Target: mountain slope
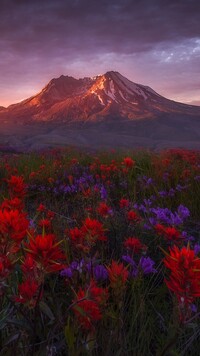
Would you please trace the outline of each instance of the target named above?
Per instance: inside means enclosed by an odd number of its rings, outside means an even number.
[[[172,113],[200,116],[200,108],[175,102],[162,97],[149,87],[139,84],[133,83],[119,73],[111,71],[101,75],[91,78],[76,79],[72,77],[62,76],[56,79],[52,79],[44,89],[40,93],[17,104],[11,105],[7,109],[0,112],[0,118],[10,120],[14,119],[22,123],[44,121],[48,122],[56,120],[63,122],[96,122],[104,119],[113,117],[132,120],[157,117],[164,113]]]
[[[92,148],[113,148],[122,147],[126,148],[147,147],[155,149],[174,147],[193,148],[200,149],[200,107],[183,104],[164,98],[149,87],[131,82],[119,73],[111,71],[99,76],[90,78],[76,79],[72,77],[64,76],[52,80],[38,94],[19,103],[12,105],[7,108],[0,108],[0,144],[5,146],[10,145],[22,150],[71,145]]]

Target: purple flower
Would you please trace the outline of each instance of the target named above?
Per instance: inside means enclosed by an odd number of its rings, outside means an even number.
[[[60,275],[63,277],[72,278],[73,274],[73,270],[69,267],[64,269],[60,272]]]
[[[159,191],[158,194],[162,197],[166,197],[167,196],[167,192],[165,191]]]
[[[168,196],[173,197],[175,194],[175,190],[172,188],[171,188],[168,193]]]
[[[182,205],[179,205],[178,210],[178,215],[183,219],[185,219],[189,217],[190,216],[190,212],[188,208]]]
[[[157,272],[158,271],[154,268],[153,267],[155,263],[150,257],[143,257],[143,255],[140,259],[138,267],[140,267],[145,275],[148,274]]]
[[[77,261],[73,261],[70,265],[70,266],[62,270],[60,273],[61,276],[64,277],[72,278],[73,276],[73,272],[75,271],[79,271],[77,272],[82,273],[83,271],[84,266],[85,264],[83,259],[79,262]]]
[[[123,255],[122,258],[122,260],[126,262],[132,266],[132,267],[136,268],[136,264],[134,260],[128,255]]]
[[[101,199],[106,200],[108,195],[107,192],[107,191],[104,186],[101,186],[100,191]]]
[[[144,275],[157,272],[157,270],[153,267],[155,263],[150,257],[143,257],[143,255],[140,259],[138,266],[136,264],[134,260],[128,255],[121,256],[123,257],[121,258],[131,266],[131,269],[130,276],[135,278],[136,277],[137,277],[140,271],[142,271]]]
[[[197,313],[197,309],[198,310],[196,305],[195,304],[191,304],[190,307],[191,311],[195,313]]]
[[[106,268],[102,265],[99,265],[95,266],[93,270],[94,276],[94,278],[98,281],[103,281],[107,279],[108,277],[108,273]]]

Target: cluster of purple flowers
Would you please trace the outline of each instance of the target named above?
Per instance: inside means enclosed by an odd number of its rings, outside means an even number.
[[[81,274],[85,272],[89,273],[89,275],[93,277],[96,281],[103,281],[107,279],[108,278],[108,274],[107,270],[103,265],[99,264],[95,264],[94,260],[88,263],[83,259],[80,261],[73,261],[68,267],[61,271],[61,275],[62,277],[73,278],[75,272],[76,273],[77,272]]]
[[[190,212],[188,208],[182,205],[179,205],[178,210],[173,213],[170,209],[166,208],[159,208],[161,207],[154,208],[150,208],[150,212],[154,214],[154,216],[149,219],[150,223],[154,225],[155,224],[158,222],[164,223],[169,225],[173,225],[174,226],[183,224],[184,220],[188,218],[190,216]]]
[[[156,273],[157,271],[154,267],[155,263],[150,257],[146,257],[142,256],[140,259],[138,265],[129,255],[126,255],[122,256],[122,259],[131,266],[130,277],[137,277],[141,272],[143,275],[147,275],[152,273]]]

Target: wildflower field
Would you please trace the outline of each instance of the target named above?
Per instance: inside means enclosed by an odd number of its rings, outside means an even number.
[[[125,153],[113,152],[89,154],[70,149],[24,154],[1,154],[0,159],[0,341],[0,355],[42,355],[52,356],[61,355],[80,356],[84,355],[149,356],[200,355],[200,232],[200,152],[180,150],[173,150],[156,153],[141,151]]]

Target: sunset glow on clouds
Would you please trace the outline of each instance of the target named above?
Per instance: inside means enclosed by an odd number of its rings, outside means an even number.
[[[108,1],[86,0],[36,0],[32,1],[24,0],[0,0],[0,105],[6,106],[33,95],[46,85],[49,80],[62,74],[77,77],[92,76],[112,70],[118,71],[133,81],[150,86],[163,96],[182,102],[192,102],[200,105],[200,28],[199,24],[200,2],[196,0],[176,0],[172,1],[162,0],[112,0]]]

